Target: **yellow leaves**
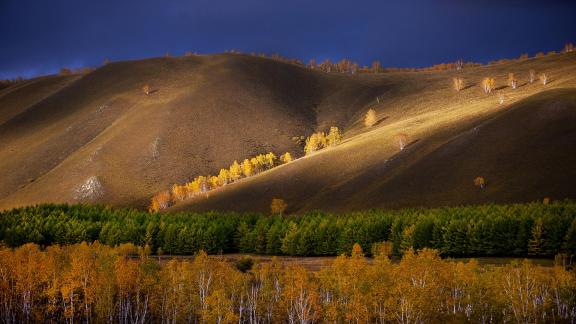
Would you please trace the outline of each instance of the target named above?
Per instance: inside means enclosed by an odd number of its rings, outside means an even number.
[[[218,180],[219,186],[222,186],[227,185],[230,179],[230,175],[228,169],[221,169],[218,175]]]
[[[181,201],[187,198],[187,189],[185,185],[180,185],[174,184],[172,188],[172,198],[174,202]]]
[[[362,249],[360,245],[361,244],[355,243],[352,248],[351,257],[355,258],[358,257],[364,257],[364,254]]]
[[[275,198],[273,198],[271,202],[271,207],[270,205],[271,210],[271,214],[278,214],[282,215],[286,209],[287,207],[287,205],[283,199]]]
[[[339,144],[341,140],[341,135],[340,131],[338,127],[332,126],[327,137],[327,143],[329,146],[333,146]]]
[[[253,173],[253,166],[249,159],[245,159],[242,164],[241,166],[243,175],[246,177],[250,177]]]
[[[316,133],[311,135],[311,136],[307,138],[304,150],[306,155],[308,155],[318,150],[321,146],[320,141],[318,137],[320,136],[324,136],[324,134],[322,133]]]
[[[275,162],[277,158],[274,153],[270,152],[271,153],[266,154],[265,159],[265,163],[266,165],[269,169],[274,167]]]
[[[323,132],[318,132],[313,134],[306,139],[304,150],[306,155],[308,155],[318,150],[331,146],[337,145],[341,140],[341,134],[338,128],[333,126],[330,130],[329,134],[327,135]]]
[[[276,166],[278,158],[274,153],[270,152],[266,154],[260,154],[249,159],[247,158],[240,164],[235,160],[228,169],[223,168],[219,172],[217,176],[207,175],[209,176],[199,176],[184,185],[174,184],[170,191],[163,191],[152,197],[149,208],[149,212],[156,212],[168,208],[172,203],[176,203],[199,195],[200,194],[213,190],[239,180],[243,177],[249,177]],[[289,152],[287,152],[280,157],[281,163],[287,163],[293,160]]]
[[[220,184],[219,177],[217,176],[210,176],[208,181],[210,185],[210,189],[215,189],[219,187],[219,182]]]
[[[375,110],[371,108],[366,113],[364,117],[364,125],[367,127],[371,127],[375,125],[377,121],[376,111]]]
[[[242,174],[242,169],[240,165],[239,165],[237,161],[234,161],[232,165],[230,166],[229,170],[229,174],[231,181],[236,181],[241,178]]]
[[[288,151],[280,156],[280,161],[284,164],[291,162],[293,160],[292,157]]]

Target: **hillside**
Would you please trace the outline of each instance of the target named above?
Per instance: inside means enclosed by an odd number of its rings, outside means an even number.
[[[455,71],[347,75],[314,71],[269,59],[233,54],[156,59],[111,63],[83,76],[53,77],[31,80],[0,90],[0,209],[42,202],[86,202],[145,208],[152,194],[202,174],[215,173],[233,161],[269,151],[280,153],[288,151],[299,158],[303,147],[291,139],[336,125],[345,131],[344,143],[217,190],[204,197],[176,205],[172,210],[248,210],[267,211],[272,197],[285,198],[291,212],[321,208],[339,210],[420,205],[453,205],[491,201],[506,202],[576,196],[568,184],[575,180],[573,147],[576,142],[574,117],[576,80],[576,53],[572,53]],[[481,78],[492,75],[505,98],[504,105],[498,105],[498,94],[483,94],[479,85]],[[549,85],[526,83],[529,69],[548,73]],[[362,116],[368,108],[375,108],[380,122],[369,130],[362,125]],[[393,138],[399,131],[408,134],[413,143],[400,153]],[[514,91],[504,85],[509,72],[517,74],[521,86]],[[459,93],[452,89],[451,78],[456,75],[465,78],[466,88]],[[481,192],[471,184],[475,176],[485,176],[488,186]],[[140,90],[145,83],[150,85],[152,92],[148,97]]]
[[[297,156],[302,149],[291,137],[309,135],[315,128],[330,125],[343,125],[361,108],[387,87],[377,82],[321,73],[267,59],[236,55],[217,55],[174,58],[163,58],[140,61],[112,63],[82,77],[66,82],[60,77],[31,81],[0,91],[0,110],[4,116],[0,132],[0,207],[6,208],[48,201],[104,203],[115,205],[144,207],[154,193],[199,174],[214,172],[236,160],[265,151],[283,152],[288,151]],[[148,97],[140,90],[145,83],[150,85],[152,92]]]

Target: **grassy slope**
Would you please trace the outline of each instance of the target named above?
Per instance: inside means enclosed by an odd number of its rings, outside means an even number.
[[[173,209],[268,210],[271,197],[283,197],[294,211],[321,208],[337,210],[378,206],[456,204],[497,200],[510,201],[538,198],[542,195],[574,197],[574,191],[557,183],[569,183],[574,174],[562,169],[569,164],[543,172],[541,168],[552,157],[570,161],[574,138],[567,120],[572,117],[574,97],[572,93],[550,92],[515,105],[519,101],[544,91],[556,88],[576,88],[576,53],[457,71],[364,75],[326,74],[266,59],[239,55],[198,56],[112,63],[82,77],[54,77],[21,83],[0,91],[0,151],[0,209],[42,202],[95,202],[143,207],[153,193],[200,174],[215,173],[233,161],[267,151],[301,153],[301,148],[290,139],[335,125],[345,128],[345,141],[340,145],[210,193],[209,197],[187,202]],[[483,76],[494,76],[502,88],[509,72],[518,74],[520,89],[500,89],[506,97],[506,107],[499,106],[497,95],[484,95],[478,85]],[[497,118],[480,128],[502,135],[507,128],[514,129],[515,137],[502,141],[476,143],[466,132],[489,118]],[[96,177],[103,188],[103,196],[77,200],[76,190],[90,177]],[[530,68],[549,73],[550,85],[525,84]],[[370,106],[375,108],[381,121],[368,132],[362,125],[362,115]],[[399,155],[393,138],[398,131],[408,133],[415,142]],[[556,105],[568,107],[554,120],[539,122],[538,111],[546,112]],[[569,135],[533,156],[532,141],[548,142],[563,134]],[[451,89],[451,77],[461,74],[469,87],[458,94]],[[490,185],[483,193],[475,192],[471,184],[475,175],[483,175]],[[536,125],[535,131],[527,132],[517,120],[526,114]],[[465,150],[454,144],[457,137],[470,145],[481,145],[477,151]],[[502,182],[510,174],[494,171],[503,162],[508,165],[506,171],[514,174],[514,182]],[[537,179],[523,190],[511,190],[524,178]],[[512,164],[521,157],[531,162],[518,173]],[[144,96],[139,89],[147,83],[156,91],[150,96]],[[556,131],[556,122],[565,128],[563,132]],[[518,116],[505,113],[511,106]],[[499,156],[497,144],[507,154]],[[477,161],[478,152],[487,153]]]
[[[297,156],[302,149],[290,139],[294,136],[308,135],[317,127],[343,125],[376,94],[383,91],[387,86],[370,79],[356,79],[341,75],[329,75],[266,59],[237,55],[216,55],[175,58],[166,58],[109,64],[70,83],[25,109],[29,96],[38,94],[38,89],[28,84],[19,85],[21,90],[4,89],[0,110],[17,111],[0,126],[0,209],[42,202],[102,202],[118,205],[145,206],[152,194],[175,183],[181,183],[198,174],[216,173],[220,167],[226,167],[234,160],[269,151],[280,153],[288,150]],[[78,200],[77,189],[92,176],[102,185],[102,196]],[[148,98],[139,90],[147,82],[155,92]]]
[[[365,133],[359,116],[348,124],[346,141],[340,145],[214,192],[207,198],[202,198],[175,206],[173,210],[196,210],[225,209],[267,211],[271,197],[282,197],[288,202],[291,212],[314,209],[341,210],[386,207],[454,205],[495,201],[499,202],[528,201],[548,196],[554,198],[576,197],[576,191],[569,185],[576,180],[574,168],[576,136],[574,129],[575,98],[574,90],[547,91],[556,88],[576,88],[576,55],[571,54],[464,70],[460,72],[389,74],[381,76],[381,82],[391,82],[397,86],[382,94],[383,100],[379,105],[374,105],[382,121],[376,128]],[[500,92],[506,97],[505,106],[498,105],[498,95],[484,95],[478,85],[484,76],[496,76],[498,87],[504,87],[508,72],[514,72],[520,80],[520,89],[501,88]],[[527,84],[527,75],[530,68],[548,73],[551,82],[545,87],[539,84]],[[400,154],[393,137],[399,132],[409,133],[414,143]],[[470,86],[459,94],[450,89],[450,79],[460,73]],[[488,187],[481,192],[471,184],[476,175],[487,178]]]

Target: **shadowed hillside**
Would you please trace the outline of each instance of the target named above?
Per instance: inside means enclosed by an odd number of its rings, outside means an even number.
[[[0,131],[0,206],[5,208],[47,201],[96,202],[144,207],[154,193],[199,174],[212,173],[236,160],[267,151],[282,152],[288,151],[297,157],[303,149],[292,138],[311,134],[316,128],[344,124],[379,93],[392,86],[369,78],[360,79],[342,75],[321,73],[267,59],[238,55],[214,55],[112,63],[82,77],[54,77],[15,85],[0,92],[0,109],[3,113]],[[147,96],[140,90],[147,83],[153,91]]]

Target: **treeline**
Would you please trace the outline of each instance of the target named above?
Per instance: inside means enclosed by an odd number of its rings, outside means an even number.
[[[284,266],[276,260],[260,264],[243,274],[220,257],[210,257],[202,252],[190,260],[159,262],[143,249],[128,245],[112,248],[96,243],[90,245],[83,243],[66,247],[54,246],[43,251],[31,243],[14,250],[0,249],[0,316],[4,323],[29,322],[63,322],[174,323],[178,322],[199,323],[456,323],[464,322],[493,323],[567,323],[576,321],[576,275],[558,264],[553,268],[536,267],[528,261],[499,267],[479,266],[474,260],[467,263],[442,260],[434,250],[408,251],[399,263],[393,265],[385,254],[378,254],[373,262],[368,263],[359,245],[355,245],[350,256],[341,255],[329,266],[314,274],[299,265]]]
[[[519,256],[552,257],[559,253],[574,255],[576,251],[576,202],[566,201],[547,204],[539,203],[424,209],[407,209],[394,211],[374,210],[345,213],[336,215],[320,212],[310,212],[300,216],[265,215],[245,213],[148,213],[134,210],[78,205],[42,205],[11,210],[0,214],[0,241],[12,248],[27,243],[35,243],[43,246],[99,241],[104,244],[115,246],[124,243],[146,246],[155,254],[192,254],[202,250],[211,254],[240,252],[277,255],[312,256],[333,256],[349,251],[356,242],[369,251],[375,243],[386,242],[392,244],[394,254],[399,255],[410,249],[434,248],[444,256],[461,257],[472,256]]]
[[[182,185],[178,184],[174,184],[171,190],[166,190],[158,193],[152,197],[149,207],[149,211],[154,212],[163,210],[177,203],[200,195],[235,182],[243,178],[249,177],[283,164],[291,162],[293,158],[289,151],[283,154],[278,158],[274,153],[270,152],[266,154],[260,154],[251,158],[244,159],[240,164],[235,160],[228,168],[224,168],[219,171],[218,175],[197,176],[191,181]],[[324,148],[337,145],[341,140],[342,136],[338,127],[331,126],[328,135],[324,132],[315,133],[305,139],[304,151],[306,155]],[[149,86],[145,85],[143,91],[146,95],[149,90]]]
[[[240,164],[235,160],[228,169],[224,168],[220,170],[218,175],[198,176],[191,181],[182,185],[174,184],[171,191],[164,191],[157,194],[151,199],[149,210],[153,212],[159,211],[167,208],[176,203],[199,195],[237,181],[242,178],[251,176],[279,165],[291,162],[292,158],[291,154],[287,152],[281,155],[278,162],[278,158],[273,152],[265,154],[260,154],[254,157],[246,159]]]
[[[11,86],[20,82],[24,81],[25,79],[21,77],[16,77],[18,78],[10,79],[0,80],[0,90]]]

